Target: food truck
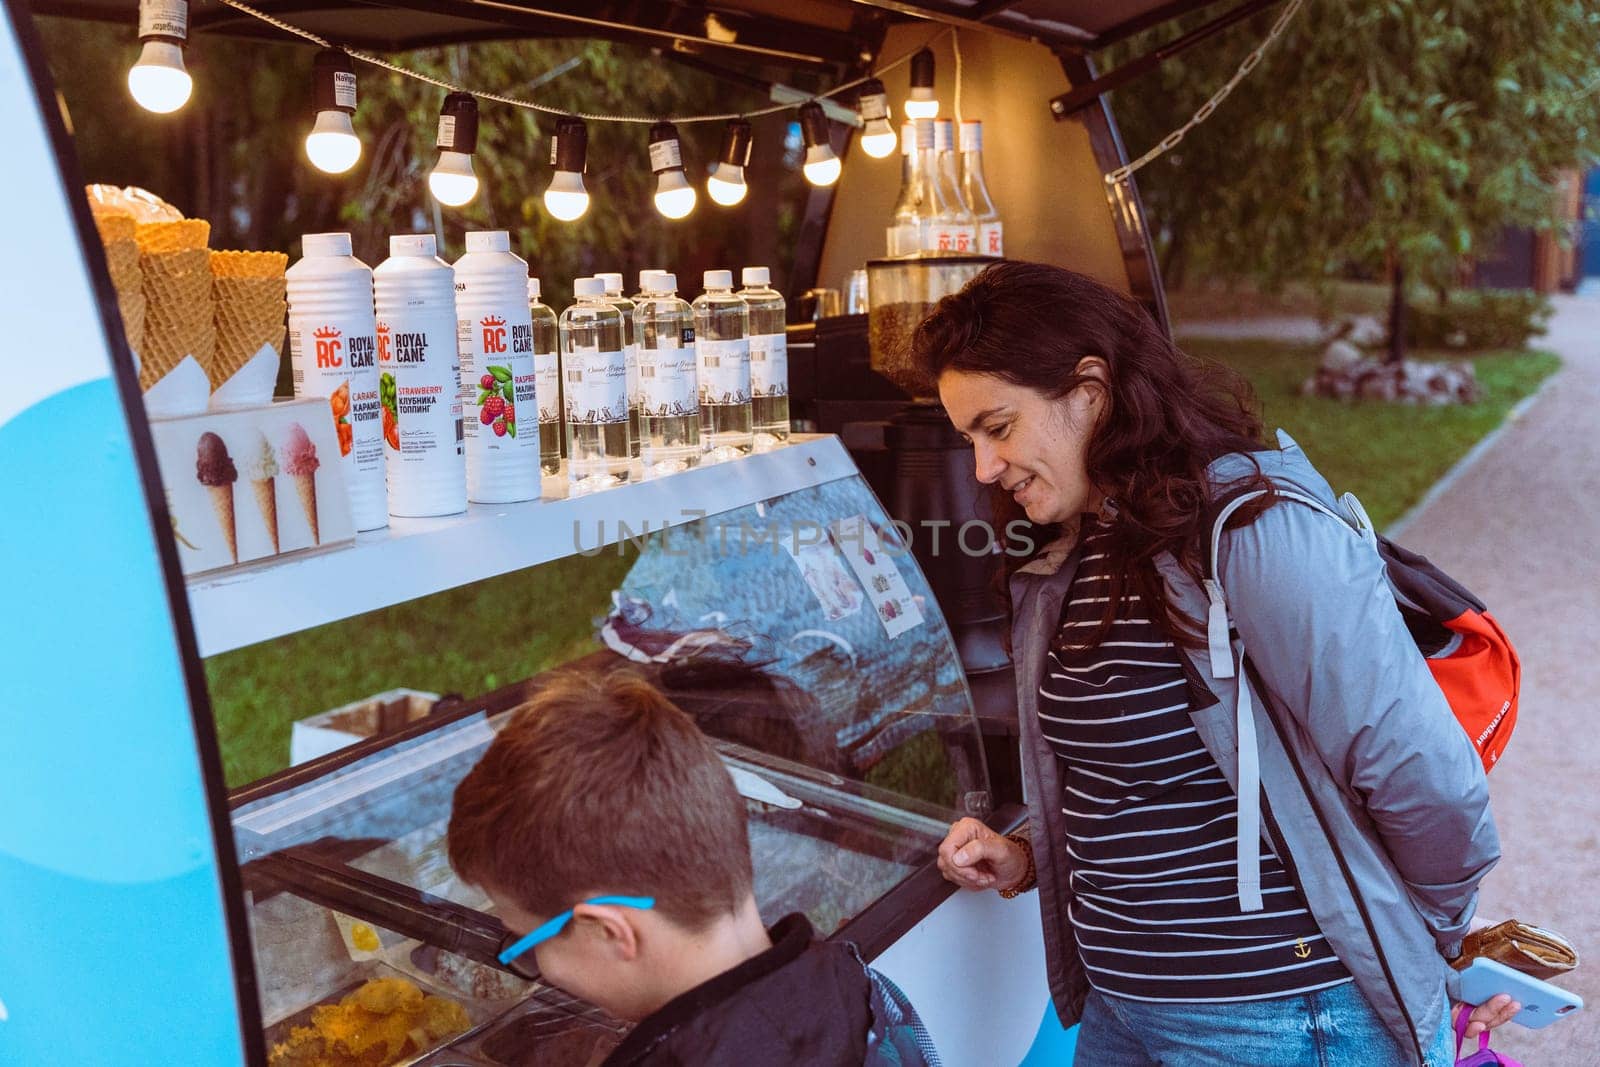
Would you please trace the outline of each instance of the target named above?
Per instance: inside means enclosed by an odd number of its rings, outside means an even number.
[[[0,781],[0,1063],[289,1063],[313,1039],[335,1062],[401,1034],[380,1061],[438,1065],[597,1064],[625,1028],[588,1004],[507,971],[495,958],[507,934],[484,895],[451,872],[443,843],[453,790],[501,725],[554,668],[642,671],[691,714],[716,744],[747,803],[758,901],[765,920],[803,911],[823,936],[849,940],[912,998],[948,1064],[1067,1063],[1071,1041],[1050,1009],[1036,901],[953,892],[932,863],[949,822],[970,814],[1008,831],[1022,818],[1013,685],[990,585],[994,550],[939,552],[924,535],[986,517],[969,452],[898,364],[887,307],[914,316],[989,261],[970,255],[887,257],[884,238],[902,182],[900,162],[844,148],[838,182],[810,194],[788,282],[791,437],[777,446],[596,492],[469,508],[359,532],[343,497],[354,472],[323,397],[169,415],[140,383],[158,344],[133,345],[114,255],[54,91],[35,16],[135,23],[132,0],[10,1],[0,22],[0,90],[12,118],[3,183],[11,253],[0,309],[9,325],[0,404],[6,771]],[[1095,78],[1090,52],[1201,4],[1072,0],[721,0],[713,4],[442,0],[428,4],[265,0],[144,6],[187,9],[186,39],[283,39],[286,23],[342,48],[388,54],[440,43],[577,35],[655,46],[662,64],[683,60],[799,87],[798,102],[879,73],[895,114],[916,93],[921,49],[961,80],[961,108],[986,122],[989,188],[1004,217],[1004,255],[1080,269],[1142,300],[1165,326],[1162,291],[1134,184],[1104,177],[1127,160],[1107,103],[1092,94],[1062,103]],[[452,614],[485,590],[504,590],[507,640],[543,651],[481,692],[431,692],[423,669],[398,671],[352,705],[330,708],[321,683],[346,671],[367,642],[400,643],[417,656],[452,654]],[[253,720],[217,711],[252,689],[281,688],[302,712],[272,773],[223,770]],[[425,994],[397,1019],[350,1007],[367,984],[397,978]],[[868,269],[868,310],[833,316],[804,296]],[[249,471],[237,434],[291,441]],[[173,30],[145,24],[150,39],[171,44]]]

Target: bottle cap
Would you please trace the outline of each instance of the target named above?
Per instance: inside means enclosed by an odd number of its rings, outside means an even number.
[[[411,234],[409,235],[392,235],[389,243],[391,256],[410,256],[433,257],[437,255],[437,248],[435,234]]]
[[[669,293],[675,293],[677,289],[677,280],[675,274],[664,271],[656,271],[654,279],[658,292]]]
[[[764,266],[744,267],[741,273],[741,279],[744,286],[763,288],[770,284],[770,269]]]
[[[302,254],[306,257],[332,257],[349,256],[353,254],[352,237],[350,233],[319,233],[302,235]]]
[[[466,251],[470,253],[487,252],[508,252],[510,248],[510,239],[508,231],[500,230],[491,231],[468,231],[465,236]]]
[[[607,272],[594,275],[604,283],[606,295],[620,295],[623,287],[623,274],[616,272]]]
[[[703,285],[705,289],[726,289],[731,288],[733,283],[731,270],[708,270],[703,273]]]
[[[573,284],[574,296],[579,297],[601,297],[605,295],[606,284],[599,278],[593,277],[576,279]]]
[[[528,280],[528,295],[531,300],[536,300],[541,298],[541,285],[540,280],[536,277],[530,277]]]
[[[639,276],[640,290],[646,289],[646,281],[653,276],[667,273],[663,269],[655,268],[651,268],[640,271]]]

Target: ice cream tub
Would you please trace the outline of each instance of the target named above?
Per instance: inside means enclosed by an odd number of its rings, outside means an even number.
[[[339,442],[324,399],[312,398],[150,422],[180,566],[188,576],[348,543],[355,535]]]

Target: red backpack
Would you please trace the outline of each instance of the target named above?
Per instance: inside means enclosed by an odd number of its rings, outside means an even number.
[[[1493,768],[1508,743],[1517,720],[1521,663],[1515,649],[1483,602],[1420,554],[1407,550],[1376,532],[1364,508],[1352,494],[1344,494],[1340,501],[1348,513],[1343,516],[1313,496],[1275,485],[1275,496],[1310,506],[1355,528],[1375,549],[1385,565],[1386,577],[1406,625],[1453,712],[1481,758],[1486,772]],[[1205,562],[1208,588],[1216,584],[1219,539],[1230,516],[1242,505],[1265,494],[1266,490],[1245,489],[1227,493],[1212,503],[1210,551]]]

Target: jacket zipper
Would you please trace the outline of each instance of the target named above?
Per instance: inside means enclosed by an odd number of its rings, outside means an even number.
[[[1278,720],[1274,703],[1254,666],[1247,658],[1245,664],[1249,679],[1261,694],[1274,730],[1296,773],[1307,801],[1314,813],[1334,855],[1369,936],[1370,941],[1396,1003],[1406,1021],[1418,1064],[1426,1067],[1427,1060],[1418,1038],[1416,1025],[1405,1002],[1386,955],[1367,906],[1344,856],[1335,844],[1331,828],[1310,786],[1308,778],[1294,748],[1290,745]],[[1296,885],[1300,885],[1298,873],[1285,846],[1283,859]],[[1269,827],[1276,833],[1276,822],[1269,816]]]

